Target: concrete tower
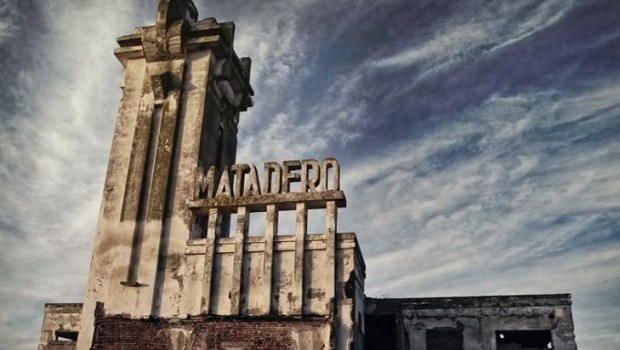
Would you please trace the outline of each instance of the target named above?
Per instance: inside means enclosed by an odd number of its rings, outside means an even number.
[[[249,58],[238,58],[233,47],[235,24],[208,19],[196,22],[198,12],[190,0],[160,0],[155,26],[140,27],[132,34],[120,37],[115,53],[123,66],[123,96],[119,107],[77,343],[78,349],[185,348],[317,348],[349,349],[356,339],[361,346],[361,328],[354,327],[363,317],[363,262],[354,234],[336,234],[337,208],[345,205],[346,200],[339,188],[339,165],[335,159],[266,163],[264,169],[265,183],[261,192],[256,166],[235,163],[239,114],[252,105]],[[325,214],[325,234],[307,235],[307,211],[321,208]],[[278,211],[294,210],[296,214],[294,234],[278,235]],[[248,237],[250,213],[265,215],[266,227],[263,237]],[[290,183],[301,182],[300,191],[290,191]],[[237,216],[231,229],[230,215]]]
[[[238,58],[233,48],[235,27],[233,23],[217,23],[213,18],[196,22],[196,11],[191,2],[162,0],[159,4],[155,26],[138,28],[133,34],[120,37],[115,54],[124,67],[122,84],[123,94],[118,113],[96,235],[82,316],[82,325],[79,338],[79,349],[90,347],[96,302],[104,303],[105,312],[111,314],[126,314],[135,317],[164,316],[200,313],[200,297],[184,291],[201,289],[201,284],[187,278],[192,273],[184,261],[187,240],[195,237],[200,221],[187,207],[190,181],[196,167],[215,165],[219,168],[235,163],[239,114],[252,105],[252,89],[249,83],[250,58]]]

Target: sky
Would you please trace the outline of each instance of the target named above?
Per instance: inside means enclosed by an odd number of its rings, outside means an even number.
[[[201,16],[236,22],[235,48],[239,56],[251,56],[255,106],[240,117],[238,162],[253,163],[334,156],[339,159],[348,208],[340,211],[339,231],[357,233],[367,266],[366,295],[397,297],[554,293],[572,293],[577,345],[583,350],[615,350],[620,344],[620,30],[620,1],[592,1],[308,0],[195,1]],[[157,0],[0,0],[0,311],[0,349],[34,349],[38,342],[44,302],[82,302],[118,103],[122,67],[113,55],[117,37],[154,22]]]

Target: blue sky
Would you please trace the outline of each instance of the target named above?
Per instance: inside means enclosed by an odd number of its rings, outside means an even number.
[[[236,47],[239,56],[252,56],[256,106],[241,117],[238,161],[252,163],[333,156],[340,160],[348,207],[340,213],[339,231],[356,231],[368,266],[366,292],[372,296],[409,297],[569,292],[573,297],[578,348],[593,350],[617,349],[620,342],[620,66],[620,1],[541,1],[344,1],[225,1],[196,1],[201,16],[237,22]],[[157,0],[73,1],[0,0],[0,282],[0,349],[31,349],[36,346],[44,302],[81,302],[83,295],[120,90],[121,66],[112,55],[116,37],[132,32],[134,27],[153,23]]]

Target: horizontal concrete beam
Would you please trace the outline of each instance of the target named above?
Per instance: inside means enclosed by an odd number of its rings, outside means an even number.
[[[266,194],[259,196],[231,197],[221,197],[210,199],[189,200],[187,203],[188,208],[198,215],[208,215],[209,208],[223,208],[228,209],[232,212],[235,212],[237,207],[247,207],[250,212],[265,212],[268,205],[276,205],[278,210],[295,210],[297,203],[305,203],[308,209],[321,209],[326,208],[327,202],[334,201],[338,207],[346,207],[346,198],[343,191],[325,191],[321,192],[299,193]]]

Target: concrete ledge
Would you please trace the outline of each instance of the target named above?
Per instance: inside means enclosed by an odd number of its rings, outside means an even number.
[[[537,295],[505,295],[483,296],[455,297],[415,298],[366,298],[366,305],[375,305],[377,310],[416,309],[416,310],[427,309],[445,309],[468,308],[497,308],[539,306],[568,306],[572,304],[571,298],[571,294],[541,294]]]
[[[303,202],[307,205],[307,209],[320,209],[326,207],[328,201],[335,201],[338,207],[346,207],[346,198],[343,191],[325,191],[323,192],[299,193],[265,194],[260,196],[238,197],[221,197],[209,199],[188,200],[187,205],[191,210],[200,215],[208,215],[209,208],[228,208],[234,213],[237,207],[247,207],[250,212],[265,212],[268,204],[275,204],[278,210],[295,210],[297,203]]]

